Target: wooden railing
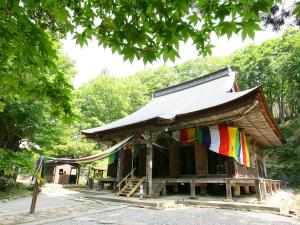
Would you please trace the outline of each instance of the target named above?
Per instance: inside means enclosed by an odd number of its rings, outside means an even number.
[[[139,181],[131,190],[127,195],[127,197],[131,197],[136,191],[139,187],[145,180],[146,177],[144,177],[139,180]]]
[[[128,183],[128,179],[129,180],[131,179],[136,168],[133,169],[119,182],[117,186],[118,192],[120,192],[122,188],[122,186],[126,185]]]

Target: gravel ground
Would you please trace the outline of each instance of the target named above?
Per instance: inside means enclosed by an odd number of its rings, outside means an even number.
[[[293,225],[300,224],[300,222],[294,219],[288,217],[265,213],[246,212],[217,209],[207,208],[201,208],[185,207],[162,210],[157,210],[129,207],[128,207],[117,210],[108,212],[103,212],[100,214],[95,214],[87,216],[81,216],[65,221],[50,223],[51,225],[58,224],[70,225],[83,224],[107,224],[140,225],[144,224],[151,225],[167,225],[165,224],[180,225],[215,225],[220,224],[224,225],[247,224],[255,225],[259,224],[268,225],[266,224],[279,225]]]
[[[81,195],[80,193],[61,188],[61,186],[46,186],[38,196],[36,208],[36,210],[40,210],[48,208],[70,205],[78,204],[78,202],[74,200],[79,198]],[[22,198],[11,200],[4,202],[5,201],[0,202],[0,215],[1,217],[1,213],[14,213],[29,212],[30,207],[32,198],[32,196],[28,196]]]
[[[157,210],[132,207],[123,205],[123,208],[116,209],[121,205],[119,203],[105,202],[89,200],[78,201],[81,196],[80,193],[63,189],[59,186],[46,186],[38,197],[36,214],[32,215],[28,215],[28,213],[31,201],[31,197],[27,197],[6,202],[0,202],[0,224],[16,224],[29,223],[36,224],[50,224],[54,225],[61,224],[67,225],[96,224],[111,224],[136,225],[141,224],[154,225],[181,224],[188,225],[192,224],[211,225],[220,224],[224,225],[247,224],[255,225],[259,224],[268,225],[293,225],[300,224],[299,220],[275,214],[237,211],[209,208],[180,207],[161,210]],[[111,211],[104,211],[109,209]]]

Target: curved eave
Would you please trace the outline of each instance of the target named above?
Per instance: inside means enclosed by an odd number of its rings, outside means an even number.
[[[131,133],[137,132],[142,130],[149,129],[162,126],[170,126],[174,125],[179,124],[183,121],[185,121],[196,118],[203,118],[216,112],[221,113],[225,111],[235,110],[239,105],[244,105],[252,103],[256,100],[258,101],[260,110],[263,115],[265,120],[279,139],[282,144],[286,143],[286,142],[280,131],[278,126],[271,114],[264,97],[262,87],[257,87],[250,92],[242,96],[235,99],[219,105],[201,110],[178,115],[173,119],[165,119],[158,117],[147,120],[141,122],[128,125],[120,127],[92,133],[81,132],[89,138],[95,138],[100,139],[105,136],[124,135]]]

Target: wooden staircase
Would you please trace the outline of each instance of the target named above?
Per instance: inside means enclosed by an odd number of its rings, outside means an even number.
[[[116,194],[119,196],[124,196],[131,197],[136,193],[140,186],[145,180],[145,177],[144,177],[140,179],[135,177],[133,174],[135,170],[135,167],[131,172],[124,177],[121,182],[119,182],[117,186],[117,190],[118,190]],[[145,190],[144,188],[144,192],[145,194]]]

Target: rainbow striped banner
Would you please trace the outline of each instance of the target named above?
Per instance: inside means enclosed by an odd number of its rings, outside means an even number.
[[[217,126],[206,127],[196,128],[191,128],[183,130],[174,131],[172,135],[174,139],[180,142],[191,142],[196,140],[206,146],[210,150],[222,155],[232,157],[241,164],[250,167],[250,160],[247,139],[245,133],[240,131],[237,127],[233,127],[225,125],[219,125]]]

